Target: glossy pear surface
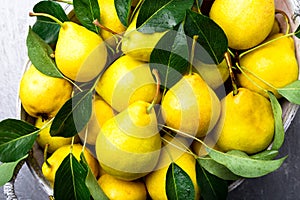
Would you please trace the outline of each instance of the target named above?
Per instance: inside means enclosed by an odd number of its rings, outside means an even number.
[[[199,60],[196,60],[194,63],[195,72],[200,74],[201,76],[205,81],[212,89],[216,89],[223,85],[226,80],[227,80],[229,76],[229,72],[228,67],[225,60],[224,60],[219,64],[218,65],[214,64],[210,64],[204,63]]]
[[[41,116],[46,119],[54,117],[66,101],[70,99],[73,89],[72,85],[66,80],[62,78],[56,78],[48,76],[42,73],[38,70],[32,65],[30,65],[23,75],[20,82],[19,93],[19,97],[21,101],[22,105],[24,109],[30,116],[37,117]]]
[[[123,55],[111,64],[102,75],[95,89],[98,94],[114,109],[119,112],[120,112],[127,108],[131,104],[136,101],[140,100],[145,101],[150,103],[154,97],[156,93],[156,84],[150,71],[149,64],[137,60],[127,55]]]
[[[218,98],[215,93],[198,74],[192,72],[192,74],[183,76],[183,78],[172,87],[167,92],[162,101],[162,113],[165,120],[166,125],[179,130],[198,137],[203,137],[214,127],[218,120],[220,113],[220,102]]]
[[[136,24],[138,13],[139,12],[137,12],[132,21],[125,32],[123,36],[121,49],[125,54],[130,56],[138,60],[149,62],[151,53],[155,46],[161,38],[166,32],[145,33],[139,32],[136,28]]]
[[[129,106],[127,109],[107,121],[102,127],[98,135],[96,142],[96,152],[99,163],[105,172],[117,178],[124,180],[135,180],[144,176],[149,173],[154,169],[159,158],[161,145],[161,139],[157,127],[157,123],[156,114],[152,108],[150,113],[147,113],[147,109],[150,104],[142,101],[137,101]]]
[[[266,90],[270,91],[278,98],[280,97],[279,93],[272,87],[280,88],[285,86],[293,82],[298,79],[299,72],[298,65],[295,53],[295,49],[293,39],[290,37],[284,37],[279,39],[257,49],[247,54],[240,59],[240,65],[245,68],[244,71],[247,76],[241,73],[237,75],[238,80],[240,85],[247,88],[257,92],[267,97],[269,97],[267,93],[256,85],[257,84]],[[272,36],[267,39],[266,42],[284,36],[280,33]],[[248,76],[251,80],[246,77]],[[265,82],[261,81],[264,80]],[[256,84],[252,83],[255,82]]]
[[[238,94],[234,95],[232,92],[222,99],[222,111],[220,119],[216,127],[215,132],[217,141],[217,145],[221,150],[226,152],[230,150],[240,150],[250,154],[256,153],[265,149],[270,145],[274,135],[274,120],[272,108],[270,101],[268,99],[261,95],[245,88],[238,88]]]
[[[106,63],[107,57],[107,50],[105,44],[100,36],[84,27],[73,22],[64,22],[59,32],[57,44],[55,50],[55,59],[58,69],[67,77],[75,81],[81,82],[85,82],[89,81],[93,79],[101,72],[104,67]]]
[[[122,35],[126,29],[126,28],[121,22],[118,16],[115,6],[114,0],[98,0],[98,2],[100,9],[100,24],[108,28],[118,34]],[[112,33],[101,28],[100,33],[100,34],[104,41],[113,46],[117,45],[116,44],[116,39]]]
[[[248,49],[253,47],[262,42],[270,33],[274,23],[275,15],[275,5],[274,0],[215,0],[212,6],[209,14],[210,18],[216,22],[224,31],[228,39],[229,47],[240,50],[244,49]]]

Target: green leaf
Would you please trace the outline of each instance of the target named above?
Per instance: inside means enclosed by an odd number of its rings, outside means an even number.
[[[183,28],[183,24],[180,24],[178,31],[169,31],[162,37],[153,50],[150,57],[150,66],[151,70],[153,69],[157,69],[159,73],[163,87],[170,88],[182,78],[182,74],[187,73],[188,69],[189,50],[186,36],[185,36]]]
[[[279,149],[282,145],[284,141],[285,134],[283,125],[282,116],[282,111],[281,106],[276,97],[270,92],[268,92],[272,107],[273,114],[275,122],[275,130],[273,142],[272,146],[272,150],[279,150]]]
[[[281,158],[276,160],[264,160],[254,159],[243,154],[236,155],[238,154],[233,155],[233,152],[229,153],[225,153],[217,151],[213,149],[209,149],[209,156],[217,162],[225,166],[236,175],[247,178],[251,178],[260,177],[272,172],[278,169],[282,164],[286,157]]]
[[[177,200],[183,199],[188,200],[194,200],[195,198],[195,191],[194,186],[191,179],[188,174],[175,163],[172,162],[169,166],[166,177],[166,191],[168,199]]]
[[[241,178],[233,173],[227,168],[225,166],[218,163],[211,158],[209,157],[199,158],[201,157],[197,158],[197,161],[201,166],[203,168],[211,174],[212,174],[224,180],[237,180]]]
[[[59,167],[55,175],[54,188],[54,198],[57,199],[61,199],[68,200],[66,199],[79,200],[90,200],[90,193],[86,185],[85,184],[85,180],[88,172],[87,171],[78,161],[72,153],[69,153],[63,161]]]
[[[0,122],[0,161],[3,162],[13,162],[18,160],[28,154],[28,153],[32,147],[38,135],[39,129],[30,124],[26,122],[21,120],[11,119],[6,119]]]
[[[97,27],[94,23],[93,25],[93,21],[97,19],[100,23],[100,8],[97,0],[73,0],[74,11],[77,18],[83,26],[92,31],[96,33],[99,33],[99,27]]]
[[[296,30],[295,32],[294,32],[296,37],[300,38],[300,25],[299,25]]]
[[[83,129],[89,120],[91,115],[92,109],[92,92],[91,90],[87,90],[77,94],[66,102],[58,112],[55,117],[50,128],[50,132],[51,136],[73,137]]]
[[[37,16],[37,20],[34,25],[33,24],[32,30],[40,36],[46,43],[51,44],[55,44],[58,38],[58,34],[60,29],[60,25],[55,22],[51,19],[47,17],[39,16]],[[53,1],[40,1],[33,7],[33,11],[36,13],[46,13],[51,15],[63,22],[65,21],[69,21],[68,17],[65,12],[61,5]]]
[[[146,33],[161,32],[166,31],[164,30],[172,29],[184,20],[186,10],[192,8],[194,1],[192,0],[145,0],[142,5],[140,9],[138,17],[136,26],[138,31]]]
[[[277,89],[278,93],[280,94],[290,102],[296,104],[300,105],[300,80],[297,80],[292,83],[288,85],[283,88],[281,88]]]
[[[14,174],[16,166],[17,166],[19,162],[26,158],[28,155],[28,154],[18,160],[13,162],[9,162],[3,163],[0,164],[0,187],[3,186],[3,185],[11,180]]]
[[[27,37],[27,41],[26,39],[28,54],[29,58],[32,63],[40,72],[44,74],[52,77],[63,78],[63,76],[57,68],[55,63],[51,56],[52,54],[53,56],[53,51],[51,47],[42,40],[37,34],[33,32],[31,28],[29,26],[29,31]]]
[[[250,157],[255,159],[266,160],[271,160],[275,158],[279,153],[278,150],[265,150],[265,151],[258,153],[254,155],[251,155]]]
[[[205,200],[225,200],[227,199],[228,191],[228,185],[227,181],[220,178],[211,174],[207,171],[202,166],[199,162],[201,160],[197,160],[196,165],[196,172],[197,182],[199,186],[201,189],[201,197]]]
[[[212,63],[213,60],[215,64],[221,63],[224,58],[224,54],[228,48],[228,41],[226,36],[223,30],[212,20],[208,17],[204,15],[196,13],[188,9],[186,12],[185,27],[184,25],[185,32],[189,37],[193,38],[193,36],[197,35],[199,36],[197,42],[200,44],[196,46],[195,53],[195,58],[196,58],[206,63]]]
[[[87,163],[83,153],[82,152],[80,156],[81,158],[80,162],[83,167],[88,171],[87,176],[85,182],[85,183],[91,194],[94,200],[109,200],[109,199],[105,194],[98,183],[96,178],[89,167],[89,166]]]
[[[129,19],[131,11],[131,8],[132,0],[114,0],[114,4],[116,9],[117,14],[122,24],[126,27],[128,27],[129,23]]]

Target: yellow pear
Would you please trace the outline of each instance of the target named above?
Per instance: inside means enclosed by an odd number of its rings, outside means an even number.
[[[87,127],[84,129],[78,134],[81,140],[83,141],[86,139],[87,144],[95,145],[96,139],[99,132],[101,128],[106,121],[114,116],[114,110],[100,97],[96,94],[94,99],[93,101],[92,114],[91,118],[88,123]]]
[[[140,100],[148,102],[151,102],[156,93],[156,84],[150,71],[149,64],[137,60],[127,55],[123,55],[110,65],[106,71],[102,75],[99,81],[96,86],[95,90],[112,108],[119,112],[120,112],[126,108],[131,104],[136,101]]]
[[[62,146],[66,145],[71,144],[72,139],[71,137],[67,138],[63,137],[56,137],[58,136],[52,137],[50,134],[50,128],[52,123],[48,120],[44,120],[42,117],[38,117],[36,120],[35,125],[37,128],[41,128],[44,127],[39,133],[38,137],[37,137],[36,141],[39,145],[41,148],[45,148],[46,144],[48,145],[47,151],[48,153],[52,153],[56,150]],[[49,123],[45,128],[44,126],[48,123]]]
[[[98,160],[101,166],[106,173],[123,180],[129,180],[127,181],[135,180],[144,176],[149,173],[154,169],[159,158],[161,145],[161,140],[157,125],[157,120],[155,112],[153,108],[148,111],[151,104],[143,101],[137,101],[130,105],[128,108],[107,121],[102,127],[97,138],[95,147]]]
[[[293,82],[298,79],[298,65],[295,53],[294,40],[290,37],[284,37],[279,39],[257,49],[241,57],[240,64],[244,69],[245,74],[253,80],[249,80],[243,73],[237,75],[238,80],[241,86],[252,90],[258,92],[264,96],[268,97],[267,93],[256,85],[257,84],[264,89],[272,92],[277,98],[281,97],[275,88],[280,88],[285,86]],[[282,32],[277,34],[273,35],[266,40],[266,42],[283,36]],[[262,82],[263,79],[266,83]],[[267,85],[267,83],[271,85]]]
[[[42,172],[45,177],[50,183],[53,186],[55,179],[55,175],[57,171],[57,170],[62,162],[71,151],[71,145],[64,145],[56,150],[47,160],[47,162],[44,162],[42,166]],[[87,162],[91,170],[95,177],[97,177],[99,172],[99,164],[92,154],[91,154],[89,150],[85,148],[84,151],[84,155]],[[75,157],[79,162],[80,160],[80,155],[84,147],[80,144],[74,144],[72,147],[72,152]]]
[[[270,33],[274,23],[275,15],[275,5],[274,0],[215,0],[212,6],[209,14],[210,18],[216,22],[224,31],[228,39],[229,47],[240,50],[252,48],[262,42]]]
[[[126,28],[121,22],[117,14],[117,12],[115,6],[114,0],[98,0],[98,2],[100,9],[100,24],[108,28],[118,34],[122,35]],[[115,41],[116,41],[114,37],[113,39],[113,33],[110,32],[103,29],[101,29],[100,33],[102,38],[111,45],[114,46],[116,45]]]
[[[274,120],[271,103],[268,99],[258,93],[252,91],[245,88],[239,88],[235,96],[232,92],[222,99],[222,111],[220,119],[215,130],[215,134],[217,141],[217,146],[223,151],[236,150],[240,150],[250,154],[256,153],[265,149],[270,145],[274,134]]]
[[[269,37],[275,34],[280,33],[281,29],[280,25],[277,19],[275,18],[273,26],[271,32],[270,32],[268,37]]]
[[[90,81],[96,77],[101,72],[105,65],[107,60],[107,50],[105,44],[100,36],[84,27],[73,22],[67,21],[69,22],[63,22],[61,25],[55,50],[55,59],[58,69],[67,77],[75,81],[81,82],[85,82]]]
[[[72,85],[66,80],[61,78],[56,78],[48,76],[44,74],[39,71],[31,64],[30,66],[23,75],[20,82],[19,93],[19,97],[21,101],[22,105],[24,109],[30,116],[37,117],[41,116],[44,119],[53,118],[66,101],[70,99],[73,89]]]
[[[227,80],[229,76],[229,72],[228,67],[225,60],[224,60],[219,64],[218,65],[212,64],[208,64],[204,63],[199,60],[195,60],[194,63],[195,72],[200,74],[201,76],[204,80],[212,89],[216,89],[223,85],[226,80]]]
[[[167,135],[162,137],[170,143],[165,142],[165,145],[162,147],[161,154],[158,164],[155,170],[149,174],[145,178],[145,183],[150,196],[152,199],[167,200],[166,189],[166,177],[168,168],[172,161],[174,162],[188,174],[192,181],[194,186],[195,192],[195,200],[200,199],[200,189],[197,183],[196,176],[196,168],[195,170],[196,162],[194,156],[184,151],[175,147],[179,147],[183,150],[189,146],[189,142],[181,137],[177,137],[173,138]]]
[[[178,130],[182,131],[194,136],[198,137],[202,137],[206,135],[214,127],[218,120],[220,114],[220,110],[221,106],[218,98],[215,93],[197,73],[191,73],[193,74],[184,75],[183,78],[167,91],[166,95],[162,98],[162,112],[166,125]]]
[[[133,181],[126,181],[115,178],[112,176],[108,174],[103,174],[98,180],[98,184],[99,184],[101,188],[110,200],[118,200],[122,199],[123,200],[146,200],[147,198],[147,193],[145,185],[141,180]]]
[[[140,32],[136,29],[136,25],[138,14],[140,12],[137,12],[134,17],[132,21],[125,32],[122,39],[122,44],[121,49],[125,54],[130,56],[138,60],[149,62],[151,53],[154,48],[158,42],[163,36],[166,32],[144,33]]]

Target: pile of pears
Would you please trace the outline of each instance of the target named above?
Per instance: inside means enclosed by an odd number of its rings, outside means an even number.
[[[34,64],[24,73],[20,85],[20,99],[27,114],[36,119],[36,126],[45,130],[39,134],[37,141],[43,150],[47,145],[48,160],[52,160],[58,150],[74,143],[80,143],[90,150],[87,152],[95,157],[100,172],[94,173],[97,178],[107,174],[119,180],[132,182],[146,179],[145,185],[151,196],[155,179],[151,178],[159,170],[169,166],[171,162],[177,162],[181,156],[171,156],[173,151],[178,151],[194,160],[198,156],[207,156],[207,149],[197,141],[210,141],[206,144],[219,151],[226,152],[233,150],[239,150],[251,155],[265,150],[273,141],[275,129],[275,121],[268,91],[273,93],[279,100],[281,96],[276,89],[283,87],[297,80],[299,74],[293,38],[285,34],[276,17],[274,0],[259,0],[255,1],[239,0],[214,0],[207,16],[222,28],[228,40],[228,51],[224,56],[223,61],[217,64],[207,63],[191,56],[188,69],[176,83],[167,89],[161,82],[161,75],[150,67],[151,54],[156,45],[167,32],[143,33],[136,29],[140,3],[132,1],[132,19],[127,27],[119,20],[115,7],[115,0],[98,0],[101,12],[100,21],[94,23],[101,25],[99,34],[88,29],[76,20],[62,22],[52,17],[55,22],[60,25],[59,35],[56,43],[53,47],[53,60],[64,77],[51,77],[40,72]],[[52,137],[47,129],[65,103],[83,87],[88,87],[93,90],[92,109],[90,120],[75,138]],[[53,176],[57,168],[45,161],[43,167],[45,177]],[[167,162],[162,163],[162,152],[170,157]],[[40,13],[31,13],[32,16],[50,17]],[[195,190],[195,198],[200,198],[200,189]],[[178,145],[178,136],[184,141]],[[163,188],[162,193],[156,195],[166,196]],[[166,177],[166,171],[159,175]],[[187,173],[192,177],[196,173]],[[180,151],[173,146],[180,146]],[[196,53],[190,49],[190,54]],[[55,183],[52,177],[51,184]]]

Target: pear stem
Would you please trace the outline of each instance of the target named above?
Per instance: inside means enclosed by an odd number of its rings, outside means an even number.
[[[197,11],[200,15],[201,13],[201,5],[200,5],[198,0],[196,0]]]
[[[99,23],[99,22],[96,18],[93,22],[93,24],[99,27],[99,28],[109,32],[115,35],[118,35],[118,33],[103,25]]]
[[[167,131],[164,129],[162,129],[165,133],[166,134],[168,135],[178,142],[181,145],[178,145],[178,146],[165,139],[166,138],[162,137],[161,138],[163,141],[164,142],[169,144],[174,147],[183,152],[189,153],[194,156],[195,154],[183,143]]]
[[[134,16],[138,10],[144,0],[139,0],[139,1],[133,11],[129,19],[129,22],[127,23],[131,23],[133,19]]]
[[[62,77],[69,82],[81,92],[83,91],[76,83],[67,77],[65,76]]]
[[[154,76],[156,80],[156,92],[154,97],[151,103],[148,107],[147,109],[147,113],[149,114],[156,103],[159,95],[161,82],[159,74],[157,69],[153,69],[152,72],[152,73]]]
[[[251,74],[256,78],[258,79],[268,86],[274,89],[275,90],[277,90],[277,88],[276,88],[264,80],[259,77],[249,70],[247,68],[240,66],[237,63],[237,67],[246,78],[250,81],[258,88],[264,91],[264,92],[268,93],[268,91],[262,87],[243,71],[245,70]]]
[[[278,40],[286,37],[292,36],[296,33],[290,33],[280,36],[268,41],[261,44],[242,53],[239,55],[239,59],[245,55],[253,51],[269,44]]]
[[[191,75],[193,71],[193,67],[195,52],[195,48],[197,41],[197,40],[199,36],[198,35],[194,35],[193,38],[192,46],[191,48],[191,52],[189,67],[189,75]]]
[[[44,160],[44,161],[49,168],[51,168],[52,167],[50,163],[48,162],[47,157],[47,153],[49,145],[50,144],[46,144],[44,148],[43,156]]]
[[[31,12],[30,11],[29,16],[41,16],[46,17],[51,19],[57,23],[62,27],[64,27],[64,26],[63,22],[58,19],[55,17],[46,13],[37,13]]]
[[[185,137],[193,139],[198,142],[205,146],[206,148],[211,149],[210,147],[201,140],[198,138],[194,136],[184,132],[177,129],[175,129],[171,127],[167,126],[163,124],[158,124],[159,127],[160,125],[160,127],[168,129],[177,133]]]
[[[216,150],[212,148],[203,141],[200,139],[196,137],[184,132],[173,128],[165,125],[163,124],[158,124],[159,127],[160,125],[160,127],[168,129],[177,133],[185,137],[193,139],[203,145],[206,149],[207,149],[208,155],[210,151],[218,152],[225,155],[225,153],[221,151]],[[205,157],[197,156],[196,155],[196,159],[206,159]]]
[[[239,94],[238,93],[238,88],[236,82],[236,81],[233,70],[232,69],[232,64],[231,57],[229,52],[226,52],[224,55],[227,66],[228,67],[230,76],[233,89],[233,95]]]

